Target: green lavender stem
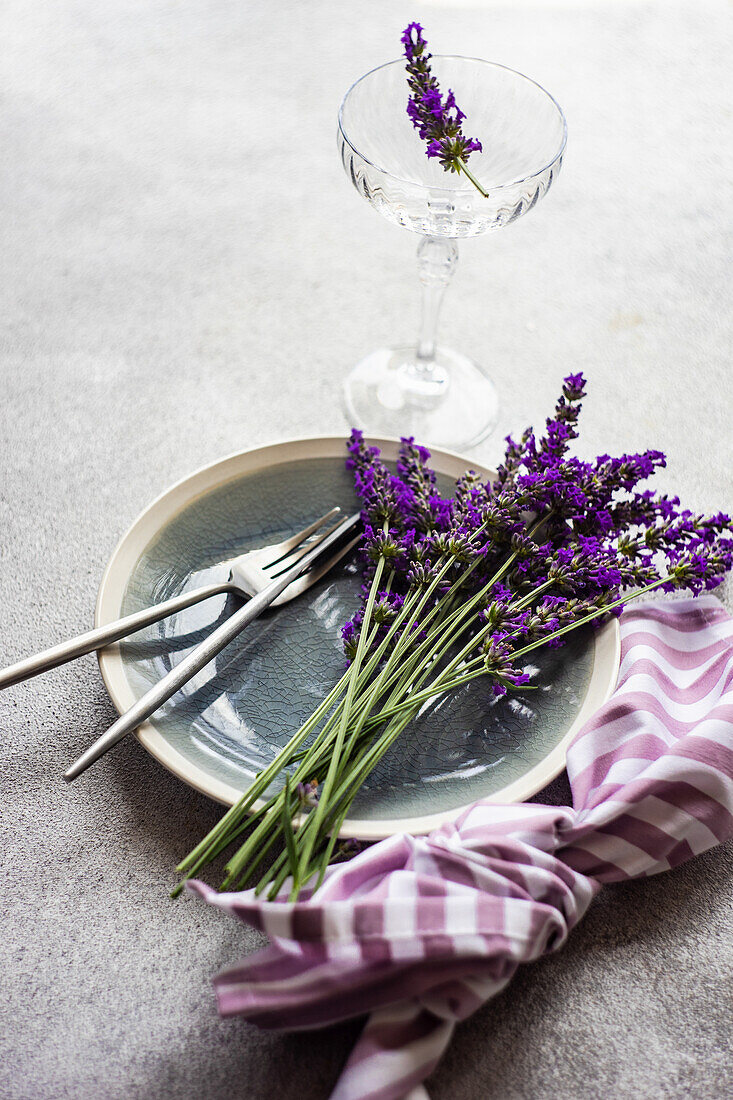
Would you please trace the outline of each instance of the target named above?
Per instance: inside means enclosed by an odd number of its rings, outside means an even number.
[[[290,753],[296,750],[331,707],[345,685],[348,674],[344,674],[336,685],[278,755],[273,763],[260,773],[242,798],[226,812],[217,824],[177,867],[177,871],[184,872],[194,865],[200,866],[198,861],[215,841],[243,818],[247,811],[270,784],[286,763]]]
[[[442,567],[412,611],[377,681],[365,699],[360,701],[361,715],[344,749],[346,727],[348,720],[343,712],[336,748],[337,761],[332,755],[329,765],[329,776],[335,776],[340,766],[345,764],[358,740],[372,707],[388,679],[392,674],[405,642],[409,642],[411,630],[423,607],[444,576],[451,564],[449,559]],[[505,575],[516,557],[513,553],[473,598],[448,618],[453,630],[449,631],[447,639],[444,632],[440,637],[440,645],[432,648],[444,652],[458,629],[465,629],[465,617],[472,607],[477,605],[494,584]],[[261,833],[257,833],[253,843],[248,841],[228,865],[228,874],[223,887],[228,885],[237,877],[261,838]],[[301,877],[306,872],[317,834],[311,831],[309,839],[305,843],[299,866],[300,881],[307,881]],[[450,592],[440,601],[438,607],[445,607],[448,600],[468,577],[469,573],[473,571],[473,567],[464,572],[452,587]],[[328,787],[324,784],[316,816],[316,824],[320,825],[324,811],[319,808],[327,803],[327,793],[331,792],[327,777]],[[309,752],[304,758],[301,768],[307,771],[314,770],[313,752]],[[403,695],[405,687],[404,676],[393,690],[392,697]],[[443,675],[444,681],[459,662],[455,659]],[[372,600],[371,611],[378,584],[378,578],[374,579],[371,592]],[[409,661],[412,668],[419,657],[421,646]],[[433,641],[439,632],[439,625],[436,623],[429,640]],[[446,689],[444,688],[431,688],[424,698]],[[365,635],[367,618],[365,613],[365,619],[360,638],[361,643]],[[423,681],[429,672],[429,668],[424,668],[419,682]],[[293,894],[297,897],[298,883],[293,882]],[[413,702],[409,707],[410,716],[414,712],[416,706]],[[544,519],[534,525],[533,533]],[[404,610],[400,618],[404,621]],[[351,711],[351,702],[347,708]],[[347,703],[349,702],[347,690]]]
[[[481,194],[485,198],[489,198],[489,193],[480,183],[472,173],[463,159],[458,158],[456,162],[460,169],[466,176],[474,186]]]
[[[367,635],[375,600],[385,563],[384,558],[380,557],[375,570],[364,613],[364,617],[356,654],[349,670],[350,674],[343,711],[326,778],[323,783],[318,804],[314,812],[313,832],[316,833],[325,810],[325,806],[335,779],[352,705],[359,671],[364,654]],[[305,843],[298,867],[298,873],[294,876],[292,893],[296,898],[299,888],[299,877],[307,867],[314,842],[309,838]],[[385,523],[385,534],[388,527]]]
[[[398,707],[394,708],[392,714],[407,711],[396,725],[392,720],[377,741],[364,751],[340,786],[336,787],[333,792],[330,811],[324,815],[323,826],[332,830],[332,835],[319,866],[309,870],[312,875],[317,870],[319,874],[316,888],[320,885],[334,847],[336,835],[360,786],[414,716],[415,710],[424,699],[469,682],[485,674],[485,670],[478,670],[446,682],[441,675],[421,697],[414,696]],[[658,587],[670,578],[664,577],[603,607],[515,652],[515,657],[525,654],[547,643],[587,624],[614,609]],[[375,719],[388,717],[385,712]],[[478,658],[473,664],[481,663]]]

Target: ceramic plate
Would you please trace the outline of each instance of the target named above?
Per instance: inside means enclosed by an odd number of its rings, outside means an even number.
[[[497,701],[479,680],[426,709],[408,729],[364,785],[342,834],[372,840],[400,831],[427,832],[479,798],[518,802],[536,793],[563,769],[568,741],[614,688],[619,662],[619,629],[615,622],[534,658],[531,667],[537,690],[513,693]],[[306,594],[255,622],[137,732],[144,747],[185,782],[224,804],[232,804],[319,702],[345,668],[339,630],[356,606],[360,580],[355,560],[347,560]],[[99,625],[194,587],[216,581],[228,570],[220,563],[243,552],[282,539],[337,503],[350,512],[356,505],[349,474],[344,467],[345,442],[341,437],[289,441],[237,454],[198,471],[160,496],[135,522],[117,548],[103,577],[95,617]],[[101,673],[116,708],[124,712],[237,605],[235,596],[210,598],[101,653]],[[447,452],[433,451],[433,463],[444,489],[473,462]],[[396,456],[396,442],[375,440],[388,460]]]

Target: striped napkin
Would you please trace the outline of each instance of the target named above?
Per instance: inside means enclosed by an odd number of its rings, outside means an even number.
[[[455,823],[424,837],[398,835],[375,845],[347,863],[332,868],[314,900],[262,902],[250,891],[222,895],[195,881],[188,887],[206,900],[267,933],[271,945],[214,979],[221,1013],[243,1015],[260,1026],[281,1029],[312,1028],[362,1014],[371,1014],[332,1096],[332,1100],[416,1100],[427,1097],[423,1084],[449,1043],[455,1026],[506,985],[518,966],[560,948],[602,884],[665,871],[733,836],[733,623],[714,596],[648,603],[621,616],[622,657],[617,691],[575,738],[566,756],[574,807],[477,802]]]

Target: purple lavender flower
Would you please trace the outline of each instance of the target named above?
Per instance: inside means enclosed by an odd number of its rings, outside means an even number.
[[[452,502],[441,497],[437,490],[435,472],[428,466],[431,456],[430,451],[415,443],[414,437],[403,437],[400,442],[397,464],[397,473],[404,490],[403,500],[416,528],[425,532],[446,530],[451,522]]]
[[[367,558],[374,562],[382,558],[386,561],[393,564],[400,558],[409,554],[413,540],[414,532],[410,530],[403,536],[393,529],[376,531],[367,525],[365,528],[363,545]]]
[[[721,512],[707,517],[682,509],[678,499],[638,486],[666,463],[663,453],[653,450],[586,461],[568,453],[575,438],[586,379],[578,372],[565,378],[561,395],[540,439],[528,428],[517,443],[508,437],[504,461],[493,484],[470,471],[457,480],[454,498],[440,496],[428,451],[410,438],[402,439],[395,477],[375,449],[367,446],[359,432],[351,433],[348,462],[364,505],[367,555],[362,605],[344,631],[344,645],[349,659],[355,652],[375,559],[385,559],[387,589],[377,597],[372,632],[381,641],[404,602],[421,600],[419,618],[410,626],[411,637],[422,637],[425,620],[434,614],[446,594],[455,592],[452,605],[479,598],[475,614],[454,643],[462,647],[473,637],[482,650],[485,669],[497,694],[523,683],[512,654],[526,644],[563,644],[557,633],[592,615],[619,614],[624,592],[650,586],[699,592],[717,585],[733,564],[733,532],[730,517]]]
[[[405,515],[407,488],[401,480],[393,476],[381,460],[378,448],[366,446],[362,431],[353,428],[347,448],[349,456],[346,462],[347,469],[353,470],[356,493],[362,500],[362,517],[365,524],[379,526],[386,522],[390,524],[400,520]]]
[[[416,561],[411,565],[407,575],[407,580],[411,588],[416,589],[423,589],[428,588],[436,576],[437,572],[435,566],[425,562]]]
[[[318,794],[319,782],[317,777],[305,783],[299,782],[296,787],[296,792],[301,809],[307,807],[312,807],[317,804],[319,795]]]
[[[486,670],[492,677],[492,690],[494,695],[498,697],[505,695],[509,687],[517,687],[529,683],[530,675],[512,666],[512,648],[509,643],[492,635],[484,644],[482,648],[483,659]]]
[[[456,104],[454,93],[450,89],[444,99],[429,63],[432,55],[427,52],[427,43],[423,37],[423,29],[419,23],[413,22],[404,31],[401,39],[407,61],[408,83],[411,92],[407,106],[407,113],[422,140],[427,143],[426,156],[439,159],[445,171],[464,173],[485,198],[489,195],[468,169],[466,163],[471,153],[482,151],[481,141],[465,136],[462,131],[462,124],[466,116]]]

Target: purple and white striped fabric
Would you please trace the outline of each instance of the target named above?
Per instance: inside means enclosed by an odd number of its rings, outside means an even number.
[[[314,900],[259,902],[250,891],[222,895],[195,881],[189,889],[269,935],[270,946],[214,979],[221,1013],[242,1014],[263,1028],[307,1029],[369,1012],[370,1017],[333,1093],[332,1100],[416,1100],[427,1095],[422,1085],[449,1043],[455,1025],[508,983],[518,965],[560,948],[602,884],[670,869],[733,835],[733,622],[713,596],[649,604],[622,614],[622,658],[617,690],[574,740],[566,756],[574,807],[478,802],[456,823],[425,837],[399,835],[375,845],[349,862],[332,868]]]

